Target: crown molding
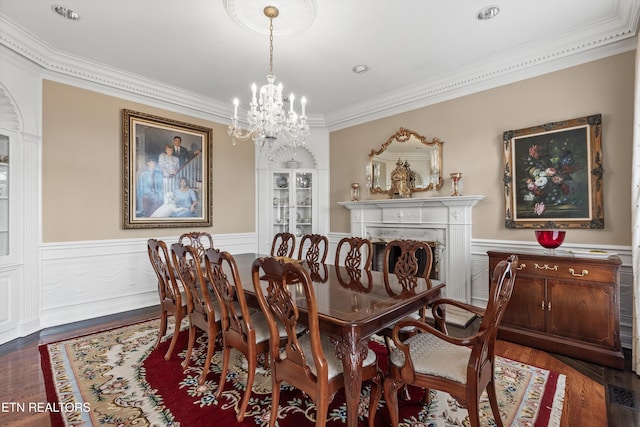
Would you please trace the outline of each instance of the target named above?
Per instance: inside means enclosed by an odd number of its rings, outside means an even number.
[[[469,68],[466,72],[440,81],[411,85],[386,94],[375,99],[371,99],[328,114],[325,118],[329,131],[334,131],[405,112],[523,80],[623,53],[635,50],[637,46],[637,38],[634,29],[592,42],[584,41],[574,47],[548,51],[538,56],[524,58],[517,62],[504,64],[493,68],[485,67]]]
[[[60,52],[21,29],[0,14],[0,44],[4,46],[39,66],[46,71],[45,75],[61,82],[71,82],[75,85],[89,87],[94,90],[110,94],[116,92],[118,96],[137,101],[142,100],[159,102],[175,106],[185,111],[198,112],[210,120],[218,121],[225,123],[231,119],[231,109],[228,104],[187,91],[117,69]]]
[[[311,127],[333,131],[412,110],[459,97],[578,65],[636,49],[638,17],[637,2],[622,1],[617,16],[612,18],[606,34],[595,34],[590,38],[586,38],[577,33],[565,38],[563,45],[530,46],[525,57],[490,58],[482,64],[471,65],[463,71],[439,81],[416,83],[328,114],[310,116],[308,122]],[[223,102],[97,63],[60,52],[21,29],[0,14],[0,44],[44,69],[47,78],[136,101],[162,103],[169,109],[220,123],[228,123],[233,112],[230,103]]]

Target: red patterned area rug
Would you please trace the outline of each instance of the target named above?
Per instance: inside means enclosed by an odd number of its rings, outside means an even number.
[[[219,402],[213,397],[220,380],[221,353],[216,352],[206,383],[199,387],[198,380],[206,353],[205,340],[198,337],[191,366],[183,370],[180,364],[186,353],[187,331],[182,331],[172,358],[166,362],[163,357],[170,342],[165,340],[158,350],[154,350],[159,324],[158,319],[40,346],[41,357],[48,399],[52,407],[51,418],[52,426],[161,426],[186,427],[206,425],[267,426],[271,402],[269,371],[259,367],[244,421],[239,425],[235,418],[236,410],[243,396],[247,365],[243,357],[237,353],[233,355],[223,394]],[[564,396],[565,376],[504,358],[498,358],[496,377],[502,416],[506,426],[559,426]],[[432,391],[431,403],[423,406],[418,399],[408,402],[400,401],[400,425],[434,427],[469,426],[467,411],[446,393]],[[315,421],[315,405],[303,394],[289,385],[282,385],[278,426],[313,426]],[[344,425],[347,418],[343,392],[338,392],[330,406],[327,426]],[[371,383],[364,383],[360,408],[360,425],[366,426]],[[481,422],[483,427],[495,426],[487,398],[483,396]],[[383,400],[379,405],[375,421],[376,426],[389,426],[388,414]],[[386,348],[373,340],[370,345],[378,354],[382,370],[386,369]],[[419,397],[418,389],[411,394]]]

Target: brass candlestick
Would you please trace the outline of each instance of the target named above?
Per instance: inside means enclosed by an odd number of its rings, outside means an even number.
[[[452,192],[451,196],[461,196],[461,190],[462,182],[461,184],[462,173],[459,172],[455,172],[450,174],[452,185]]]
[[[360,197],[360,187],[358,183],[352,183],[351,188],[351,201],[359,201]]]

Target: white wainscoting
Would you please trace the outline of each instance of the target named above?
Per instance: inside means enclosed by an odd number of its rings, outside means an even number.
[[[524,251],[538,251],[543,252],[542,248],[534,241],[507,241],[472,239],[471,245],[472,249],[471,265],[471,297],[473,305],[485,307],[488,299],[488,281],[489,276],[487,251],[515,252]],[[602,245],[585,247],[580,245],[564,244],[561,249],[570,250],[598,249],[618,253],[622,261],[620,280],[621,287],[620,291],[621,343],[624,348],[632,348],[632,318],[633,284],[631,248],[626,246],[612,246]],[[328,260],[332,263],[337,244],[341,238],[350,236],[346,233],[330,233],[328,237],[330,243]]]
[[[42,274],[40,327],[44,328],[97,317],[150,306],[158,304],[157,280],[149,262],[146,245],[148,238],[134,239],[43,244],[40,246]],[[234,253],[256,252],[257,237],[255,233],[243,234],[213,235],[215,247]],[[170,237],[158,237],[170,245],[178,239],[175,235]]]
[[[134,239],[46,244],[40,246],[42,283],[40,328],[44,328],[154,305],[158,303],[156,279],[149,262],[146,250],[146,238]],[[485,307],[488,294],[488,263],[487,250],[510,252],[543,250],[534,242],[504,241],[472,239],[471,295],[473,305]],[[621,280],[621,339],[623,347],[631,349],[632,337],[632,273],[631,248],[618,246],[597,246],[592,248],[617,252],[622,259]],[[257,235],[253,233],[240,234],[214,235],[215,246],[233,253],[255,252],[257,248]],[[329,233],[329,249],[328,262],[333,263],[337,244],[342,237],[349,237],[348,233]],[[563,249],[585,249],[584,246],[565,244]],[[162,238],[169,244],[175,242],[175,237]]]

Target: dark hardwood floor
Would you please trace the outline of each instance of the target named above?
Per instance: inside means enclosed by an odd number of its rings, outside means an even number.
[[[602,424],[598,421],[582,419],[570,419],[569,423],[564,422],[568,427],[579,426],[589,427],[603,425],[610,427],[640,427],[640,377],[631,371],[631,351],[625,349],[625,367],[623,371],[560,355],[543,352],[566,365],[599,384],[604,385],[607,419],[606,424]],[[496,351],[507,357],[545,368],[550,369],[543,360],[540,364],[527,360],[530,356],[523,353],[524,349],[510,349],[516,344],[510,344],[509,353],[504,354],[505,349],[499,345]],[[461,335],[476,332],[480,320],[476,320],[465,329],[449,327],[450,333]]]
[[[581,374],[567,384],[567,396],[561,425],[571,427],[575,426],[596,427],[600,426],[619,427],[640,427],[640,377],[629,370],[630,362],[624,371],[612,369],[562,356],[552,355],[525,347],[500,341],[497,347],[498,354],[545,368],[569,372],[573,369]],[[0,425],[13,427],[22,426],[50,426],[49,417],[46,412],[15,411],[9,406],[21,403],[38,402],[46,402],[46,398],[38,348],[40,344],[98,331],[157,317],[158,313],[157,306],[47,329],[26,337],[18,339],[0,346]],[[601,400],[603,392],[606,403],[606,422],[601,406],[592,403]],[[466,333],[478,326],[474,321],[466,330],[455,331],[457,333]],[[610,393],[616,396],[615,400],[610,400]],[[630,355],[626,354],[628,363]],[[598,383],[604,387],[597,387]]]
[[[640,377],[631,371],[631,351],[625,349],[625,370],[614,369],[591,363],[558,355],[553,355],[563,362],[597,382],[605,386],[608,427],[640,427]]]

